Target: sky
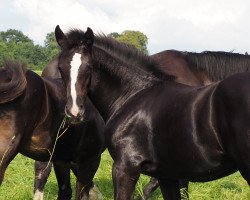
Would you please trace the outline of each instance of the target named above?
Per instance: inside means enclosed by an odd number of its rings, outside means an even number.
[[[240,53],[250,52],[250,11],[250,0],[153,0],[0,0],[0,31],[5,31],[10,28],[20,30],[37,44],[43,45],[47,33],[54,31],[56,25],[60,25],[61,29],[66,32],[71,28],[79,28],[85,31],[88,26],[98,33],[102,32],[106,34],[113,32],[121,33],[125,30],[133,30],[140,31],[148,37],[148,45],[149,53],[152,54],[169,49],[198,52],[207,50],[216,51],[232,51]]]

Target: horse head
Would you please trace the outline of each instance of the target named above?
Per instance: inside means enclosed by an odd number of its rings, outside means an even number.
[[[83,121],[85,117],[85,106],[84,106],[87,96],[88,89],[90,85],[91,78],[92,60],[92,48],[94,40],[94,35],[92,29],[88,28],[83,37],[77,34],[77,32],[69,32],[66,36],[62,31],[58,25],[55,30],[55,34],[56,40],[58,44],[61,48],[61,52],[59,56],[59,60],[58,67],[66,87],[67,93],[67,103],[65,107],[65,114],[71,119],[72,123],[77,123]]]

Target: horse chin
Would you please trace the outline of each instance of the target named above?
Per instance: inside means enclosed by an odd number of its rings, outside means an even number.
[[[78,117],[76,118],[68,118],[67,121],[68,123],[73,125],[77,125],[83,122],[84,122],[84,117]]]

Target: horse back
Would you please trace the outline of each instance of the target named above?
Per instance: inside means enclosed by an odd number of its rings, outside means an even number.
[[[175,81],[184,84],[194,86],[207,85],[211,83],[207,77],[205,72],[200,70],[192,70],[192,69],[187,61],[186,57],[186,53],[180,51],[172,50],[166,50],[150,56],[150,57],[159,64],[155,66],[159,68],[166,74],[174,75],[176,77]]]

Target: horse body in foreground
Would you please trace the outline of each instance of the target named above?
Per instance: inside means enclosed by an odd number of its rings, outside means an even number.
[[[175,76],[175,82],[181,83],[186,85],[195,86],[203,86],[211,84],[215,82],[220,81],[232,75],[237,73],[246,72],[250,71],[250,56],[248,55],[229,52],[213,51],[206,51],[199,53],[188,52],[184,52],[173,50],[166,50],[155,54],[150,57],[158,63],[157,67],[161,70],[166,74],[170,74]],[[144,188],[143,197],[144,199],[148,199],[150,194],[159,186],[157,179],[152,178],[149,184]],[[188,188],[188,181],[184,180],[180,180],[180,188]],[[188,195],[188,193],[185,194]]]
[[[246,55],[228,52],[212,51],[206,51],[201,53],[185,52],[178,51],[174,50],[166,50],[150,56],[154,60],[158,63],[155,67],[156,67],[163,71],[166,74],[170,74],[175,76],[174,82],[182,83],[186,85],[195,86],[201,86],[208,85],[215,82],[222,80],[229,76],[237,73],[242,72],[250,71],[250,56]],[[58,68],[58,57],[57,57],[49,63],[43,71],[42,76],[46,77],[59,78],[61,77]],[[159,186],[156,178],[152,178],[148,185],[144,189],[143,199],[148,199],[150,194]],[[181,188],[186,187],[186,189],[188,185],[186,179],[179,182]],[[38,181],[42,188],[44,187],[45,181],[41,184],[42,181]],[[44,174],[42,178],[46,179],[49,174]]]
[[[250,77],[249,73],[235,75],[220,82],[204,87],[192,87],[173,82],[174,77],[163,73],[155,67],[152,60],[137,52],[130,51],[120,44],[105,37],[94,37],[98,45],[93,46],[94,35],[90,28],[84,33],[78,30],[74,30],[65,35],[58,26],[55,33],[58,44],[63,48],[59,58],[59,65],[61,74],[66,86],[76,85],[67,91],[68,97],[66,112],[78,120],[84,111],[84,104],[87,94],[106,122],[105,135],[108,149],[114,161],[112,172],[115,191],[115,199],[132,199],[135,185],[141,173],[156,177],[159,181],[164,199],[180,199],[178,179],[185,179],[193,181],[208,181],[222,177],[238,170],[250,185],[249,145],[250,95],[249,91],[250,83]],[[71,69],[78,72],[76,78],[70,73]],[[117,51],[120,51],[120,56],[114,56]],[[77,96],[71,95],[72,90],[76,92]],[[72,103],[76,98],[78,99],[76,104]]]
[[[60,132],[60,127],[64,118],[65,94],[65,89],[62,85],[61,80],[43,79],[33,72],[25,69],[22,64],[7,62],[4,68],[0,70],[1,92],[0,96],[1,126],[1,132],[0,136],[1,140],[0,151],[1,160],[0,171],[0,182],[2,182],[5,171],[8,165],[18,152],[33,159],[43,161],[49,160],[53,151],[52,161],[54,162],[56,174],[62,173],[56,169],[59,165],[59,170],[63,171],[65,166],[73,163],[74,172],[77,178],[77,198],[87,198],[89,190],[92,186],[92,179],[98,167],[103,146],[103,139],[102,130],[104,124],[98,113],[92,106],[91,102],[87,102],[87,107],[85,115],[88,117],[88,122],[69,127],[65,133]],[[71,191],[62,191],[65,186],[59,189],[59,199],[66,192],[66,199],[71,199]],[[57,147],[53,150],[55,142]]]

